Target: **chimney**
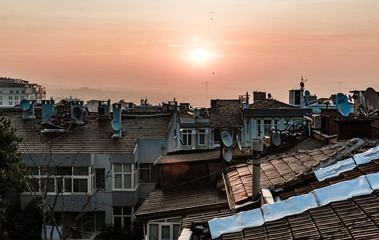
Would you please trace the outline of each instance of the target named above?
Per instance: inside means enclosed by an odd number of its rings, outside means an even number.
[[[33,120],[35,119],[34,110],[34,105],[37,103],[35,102],[37,101],[33,100],[22,99],[19,105],[22,110],[22,119],[25,120]]]
[[[121,119],[121,104],[117,103],[116,103],[112,105],[113,109],[113,118],[111,122],[112,130],[113,128],[113,133],[111,137],[112,139],[117,138],[121,138],[122,134],[122,129],[121,131],[122,126]]]
[[[72,101],[71,104],[71,119],[74,120],[75,124],[83,124],[83,101]]]
[[[42,124],[44,124],[51,121],[50,116],[54,113],[55,109],[55,104],[54,106],[55,101],[52,99],[50,100],[42,100]]]
[[[110,100],[106,101],[98,101],[98,112],[100,120],[102,118],[109,118],[110,116]]]
[[[261,162],[260,157],[261,153],[263,150],[263,143],[259,140],[260,141],[253,142],[252,145],[253,154],[252,157],[253,161],[252,162],[253,166],[252,191],[252,195],[253,201],[259,200],[260,198],[260,164]]]
[[[256,103],[258,102],[266,99],[266,92],[260,92],[254,91],[253,94],[253,102]]]

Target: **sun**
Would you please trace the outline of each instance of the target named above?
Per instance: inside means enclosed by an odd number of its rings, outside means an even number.
[[[209,59],[211,55],[208,51],[202,50],[196,50],[191,53],[192,57],[193,60],[198,61],[203,61]]]

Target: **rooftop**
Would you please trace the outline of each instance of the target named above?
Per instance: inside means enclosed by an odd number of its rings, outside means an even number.
[[[20,151],[24,153],[46,153],[50,152],[57,153],[109,153],[132,154],[138,139],[163,139],[167,137],[171,115],[166,115],[135,117],[122,117],[122,138],[118,139],[111,139],[112,134],[111,119],[101,120],[94,118],[88,118],[83,125],[79,125],[68,132],[64,133],[41,133],[41,116],[40,112],[36,111],[36,120],[22,120],[21,115],[21,110],[17,109],[4,110],[4,114],[11,119],[12,124],[17,130],[17,134],[23,137],[23,141],[19,147]]]
[[[370,146],[365,144],[364,140],[356,139],[353,140],[339,143],[313,150],[300,150],[294,153],[277,155],[261,158],[261,179],[260,184],[261,188],[266,188],[270,186],[281,186],[293,182],[303,181],[304,178],[315,170],[332,164],[336,162],[347,158],[353,153],[365,152]],[[252,168],[250,164],[245,163],[231,167],[223,173],[224,181],[229,201],[229,205],[231,209],[237,208],[239,204],[242,204],[250,200],[252,196]]]
[[[234,127],[240,127],[243,125],[241,111],[241,102],[239,99],[227,100],[222,100],[218,99],[216,100],[212,100],[212,101],[215,105],[211,107],[210,115],[211,127],[227,128]]]

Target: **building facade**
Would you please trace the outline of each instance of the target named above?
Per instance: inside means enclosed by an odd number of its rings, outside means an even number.
[[[10,107],[18,105],[22,99],[32,100],[36,100],[38,104],[42,102],[41,101],[46,99],[46,90],[43,86],[19,79],[5,78],[1,77],[0,80],[0,107]]]

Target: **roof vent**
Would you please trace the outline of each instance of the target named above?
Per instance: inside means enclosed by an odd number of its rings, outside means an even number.
[[[113,118],[111,124],[113,130],[113,134],[111,138],[121,138],[122,134],[121,127],[122,129],[121,116],[121,104],[113,104]]]
[[[42,100],[42,124],[44,124],[48,122],[51,122],[51,118],[50,118],[53,113],[54,115],[55,107],[54,103],[55,103],[53,99],[50,100]]]
[[[22,99],[20,102],[20,107],[22,110],[22,119],[25,120],[33,120],[35,119],[34,110],[34,105],[37,103],[35,102],[37,101],[33,100]]]
[[[71,119],[74,120],[75,124],[83,124],[83,101],[72,101],[71,104]]]
[[[98,109],[99,119],[111,118],[110,117],[110,100],[106,101],[98,101]]]

